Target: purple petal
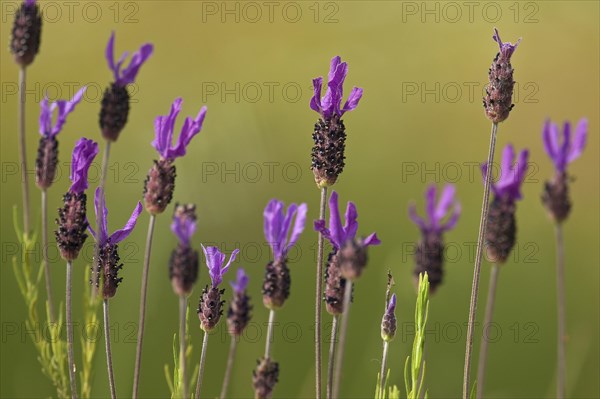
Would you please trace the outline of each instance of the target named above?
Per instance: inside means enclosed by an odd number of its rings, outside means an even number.
[[[394,313],[395,311],[397,301],[396,294],[393,294],[388,303],[387,309],[387,313],[390,314]]]
[[[345,112],[354,110],[358,105],[359,102],[362,97],[363,93],[363,89],[362,88],[354,87],[351,92],[342,110],[341,109],[341,114],[340,116],[344,114]]]
[[[528,168],[528,161],[529,151],[525,149],[519,155],[517,162],[515,166],[515,174],[512,193],[514,199],[521,199],[522,195],[520,191],[520,188],[523,183],[525,179]]]
[[[108,238],[107,223],[107,217],[108,211],[106,207],[105,199],[104,194],[102,187],[98,187],[95,192],[95,197],[94,201],[96,217],[98,225],[98,235],[96,238],[98,244],[102,245],[106,242]]]
[[[206,114],[207,110],[207,106],[203,106],[194,120],[188,117],[185,121],[182,130],[178,139],[178,144],[173,150],[173,154],[172,158],[180,157],[186,155],[186,149],[190,142],[193,137],[201,131]]]
[[[324,78],[321,77],[313,79],[313,86],[314,94],[312,98],[311,97],[310,105],[311,109],[321,114],[322,113],[321,100],[321,94],[323,79]]]
[[[330,232],[326,227],[326,221],[321,219],[319,220],[315,220],[314,223],[314,230],[322,234],[325,239],[326,239],[335,246],[335,244]]]
[[[170,158],[173,132],[176,119],[181,110],[182,98],[176,98],[172,104],[169,114],[166,116],[160,116],[155,119],[155,137],[152,143],[152,145],[159,153],[163,158]]]
[[[236,293],[241,294],[246,290],[249,280],[249,276],[245,273],[244,269],[240,267],[237,272],[236,279],[235,281],[231,281],[231,283],[230,283],[232,287]]]
[[[264,232],[266,241],[270,246],[275,257],[278,251],[279,237],[284,218],[283,211],[284,203],[273,198],[267,205],[263,213],[264,223]]]
[[[441,226],[441,230],[444,231],[448,231],[454,228],[460,216],[461,212],[461,206],[459,202],[455,200],[454,205],[454,207],[453,212],[449,219],[448,219],[446,223]]]
[[[329,209],[330,213],[329,218],[329,230],[331,235],[332,241],[332,245],[337,249],[342,247],[344,243],[345,233],[342,226],[339,213],[338,202],[338,196],[337,192],[333,191],[330,197],[329,204]]]
[[[138,218],[143,209],[142,203],[138,201],[137,205],[134,209],[129,219],[123,228],[116,231],[109,237],[111,244],[116,244],[120,242],[129,236],[135,227]]]
[[[185,245],[189,245],[191,237],[195,233],[196,229],[196,222],[192,218],[180,217],[174,216],[173,220],[171,224],[171,228],[172,232],[176,235],[181,243]]]
[[[329,81],[326,96],[328,92],[330,95],[329,107],[330,113],[334,113],[341,116],[341,110],[340,108],[343,95],[343,86],[348,70],[347,63],[343,62],[338,65],[333,78]]]
[[[500,38],[498,30],[494,27],[494,34],[492,38],[498,43],[500,50],[501,56],[502,56],[508,60],[510,60],[510,58],[520,43],[522,39],[520,37],[518,40],[514,45],[512,43],[508,42],[503,42]]]
[[[67,101],[60,100],[56,102],[58,109],[58,115],[57,120],[54,126],[51,131],[51,135],[55,136],[59,133],[66,122],[67,117],[75,108],[75,107],[82,99],[86,89],[86,86],[83,86],[73,97],[71,100]]]
[[[545,150],[549,157],[554,161],[556,158],[558,149],[556,144],[557,140],[556,137],[557,133],[556,126],[552,124],[548,118],[544,124],[542,135]]]
[[[426,221],[417,214],[415,204],[410,204],[409,207],[409,216],[412,221],[422,230],[424,230],[427,228]]]
[[[35,6],[36,2],[36,0],[25,0],[24,2],[27,7],[30,7]]]
[[[584,149],[586,144],[588,125],[587,119],[583,118],[579,121],[576,129],[575,136],[568,155],[567,162],[570,163],[579,157],[582,153]]]
[[[436,220],[441,221],[446,215],[450,207],[454,200],[456,190],[453,184],[447,184],[444,188],[441,195],[437,205],[434,213]]]
[[[40,103],[40,107],[41,111],[40,110],[39,125],[39,133],[43,136],[51,136],[51,132],[52,128],[51,126],[52,112],[50,108],[47,96],[45,96]]]
[[[114,62],[114,47],[115,33],[116,32],[112,31],[105,51],[105,57],[108,63],[109,68],[110,68],[113,73],[114,80],[117,81],[119,77],[119,72]]]
[[[226,265],[222,268],[220,273],[221,281],[223,276],[228,270],[230,266],[235,260],[240,251],[239,249],[235,249],[230,256],[229,260]]]
[[[366,246],[379,245],[381,242],[378,238],[376,234],[377,233],[372,233],[364,239],[362,241],[362,245],[366,247]]]
[[[277,237],[276,244],[274,249],[274,253],[275,259],[281,259],[285,257],[285,248],[288,235],[291,225],[293,217],[297,210],[297,204],[290,204],[287,210],[286,215],[284,219],[280,229],[277,233]]]
[[[498,179],[498,186],[502,187],[509,183],[513,180],[514,176],[512,165],[515,157],[514,148],[511,144],[507,144],[504,149],[502,154],[500,175]]]
[[[305,227],[306,218],[307,214],[307,204],[303,203],[298,206],[294,226],[291,233],[289,241],[285,248],[285,253],[287,253],[295,244],[299,238]]]
[[[152,55],[153,51],[153,44],[145,44],[135,53],[134,53],[130,62],[129,66],[122,71],[121,76],[114,82],[121,86],[125,86],[128,84],[133,83],[141,67],[148,58]]]
[[[206,259],[206,263],[209,270],[209,274],[211,278],[213,287],[216,287],[221,281],[221,275],[220,270],[223,263],[224,263],[225,255],[220,252],[218,248],[213,246],[205,247],[201,244]]]
[[[69,191],[76,193],[80,193],[86,190],[88,186],[87,176],[89,168],[98,151],[98,144],[91,140],[82,137],[77,143],[73,151],[70,179],[72,183]]]
[[[358,216],[355,203],[349,201],[347,205],[345,216],[344,237],[344,242],[350,241],[355,239],[358,227],[358,223],[357,220]]]
[[[438,225],[439,221],[436,217],[435,212],[436,199],[437,191],[435,184],[431,184],[427,189],[426,194],[426,212],[430,226],[435,229]]]

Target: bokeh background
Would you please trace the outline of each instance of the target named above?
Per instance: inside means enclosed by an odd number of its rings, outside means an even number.
[[[313,324],[316,235],[310,225],[317,216],[319,195],[310,170],[311,132],[317,116],[309,107],[312,78],[327,74],[330,58],[338,54],[350,64],[346,87],[363,86],[365,94],[357,110],[347,115],[347,167],[335,188],[343,201],[354,200],[358,206],[361,235],[376,231],[384,244],[371,250],[368,269],[356,286],[350,322],[341,396],[355,398],[372,397],[381,355],[380,324],[387,270],[393,271],[398,298],[399,333],[391,346],[389,362],[393,382],[403,387],[403,367],[410,350],[415,299],[412,254],[420,233],[407,217],[407,205],[414,199],[422,210],[424,190],[429,183],[455,183],[463,212],[457,228],[445,235],[448,245],[445,282],[431,301],[426,348],[427,364],[426,385],[432,398],[458,397],[461,392],[466,325],[482,188],[477,164],[486,158],[490,124],[482,111],[481,96],[497,46],[490,38],[495,25],[506,42],[524,38],[513,58],[516,80],[515,109],[499,129],[498,154],[506,143],[531,150],[531,170],[523,187],[524,199],[518,203],[518,242],[513,257],[501,271],[495,318],[498,327],[490,349],[487,390],[490,397],[554,397],[555,388],[555,252],[553,227],[539,201],[544,182],[554,172],[541,144],[541,126],[547,117],[559,122],[589,117],[588,145],[582,157],[571,165],[573,212],[565,226],[568,300],[568,397],[599,397],[599,176],[599,3],[592,1],[510,2],[424,2],[376,1],[320,2],[232,2],[170,1],[68,2],[40,2],[45,13],[41,51],[28,73],[27,134],[29,165],[33,166],[37,145],[38,104],[45,91],[52,99],[69,97],[84,83],[90,88],[59,137],[61,173],[48,195],[51,219],[68,185],[68,164],[73,145],[80,136],[101,140],[97,120],[102,89],[112,79],[103,54],[111,30],[116,30],[116,53],[135,50],[144,42],[153,42],[156,50],[132,88],[130,120],[111,152],[107,191],[111,231],[122,226],[142,192],[145,175],[157,155],[151,145],[154,117],[166,113],[177,96],[184,98],[183,115],[195,115],[203,103],[210,109],[202,133],[194,139],[185,158],[177,160],[176,201],[197,203],[200,223],[193,244],[218,243],[228,252],[239,247],[243,253],[226,282],[240,265],[248,270],[254,307],[253,327],[239,345],[230,397],[252,397],[251,372],[263,351],[267,311],[261,304],[260,284],[270,255],[262,234],[262,210],[270,198],[309,203],[308,227],[291,256],[292,294],[285,307],[278,312],[272,354],[282,367],[274,397],[307,398],[314,395]],[[10,265],[16,243],[12,222],[12,206],[21,202],[17,152],[17,69],[7,49],[1,51],[2,216],[1,318],[2,324],[0,393],[2,397],[49,397],[55,392],[39,369],[34,348],[22,324],[26,311]],[[140,396],[164,399],[169,394],[164,375],[164,364],[172,365],[172,338],[177,329],[177,301],[167,276],[167,261],[177,241],[169,229],[172,206],[158,218],[152,258]],[[145,212],[122,249],[124,282],[111,302],[117,394],[125,398],[131,392],[142,261],[148,216]],[[230,341],[222,326],[210,341],[203,396],[218,396]],[[84,259],[77,260],[74,275],[74,321],[81,321],[81,298],[91,244]],[[99,336],[92,395],[109,396],[102,340]],[[64,295],[64,264],[52,248],[52,275],[57,302]],[[2,3],[1,43],[8,43],[16,1]],[[202,335],[194,316],[189,324],[197,363]],[[483,312],[490,268],[483,264],[479,321]],[[202,264],[200,281],[189,301],[193,309],[209,275]],[[39,224],[39,191],[31,184],[34,220]],[[81,329],[75,329],[75,350],[79,362]],[[99,163],[91,170],[92,189],[98,182]],[[332,318],[324,313],[325,327]]]

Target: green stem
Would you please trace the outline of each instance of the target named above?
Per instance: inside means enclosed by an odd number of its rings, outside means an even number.
[[[267,332],[266,340],[265,353],[264,357],[268,359],[269,357],[270,359],[271,349],[271,344],[273,333],[273,329],[275,317],[275,310],[271,309],[269,315],[268,327]]]
[[[557,398],[561,399],[565,398],[566,392],[566,341],[567,337],[566,328],[566,307],[564,257],[564,243],[562,227],[559,223],[555,227],[557,259],[557,319],[558,323],[557,346]]]
[[[205,331],[203,341],[201,355],[200,363],[197,380],[196,386],[195,399],[199,399],[201,390],[202,380],[204,372],[206,359],[206,354],[208,342],[208,332]]]
[[[68,362],[70,383],[71,395],[72,399],[77,399],[76,369],[73,348],[73,329],[71,313],[72,314],[71,298],[72,298],[71,292],[72,268],[72,261],[67,261],[66,280],[66,315],[67,337],[67,344]]]
[[[331,333],[331,339],[329,353],[328,361],[328,365],[327,384],[326,391],[327,399],[331,399],[333,391],[333,381],[335,358],[336,353],[337,333],[337,327],[338,323],[339,315],[335,314],[333,317]]]
[[[324,247],[324,238],[321,232],[318,236],[318,250],[317,257],[316,280],[315,309],[315,373],[316,399],[321,399],[321,364],[322,360],[321,339],[321,321],[322,307],[323,283],[323,269]],[[325,214],[327,195],[327,187],[322,187],[321,190],[319,218],[321,220],[325,220]]]
[[[112,355],[110,337],[109,307],[108,299],[104,299],[103,303],[104,321],[105,343],[108,376],[109,382],[109,386],[111,394],[111,399],[116,399],[116,392],[114,375],[113,368]]]
[[[48,247],[47,204],[47,192],[44,188],[41,193],[42,228],[42,261],[44,269],[46,288],[49,310],[50,322],[55,324],[56,320],[54,310],[51,279],[48,258]]]
[[[380,377],[380,388],[382,391],[382,397],[385,397],[385,391],[384,393],[385,387],[385,381],[387,362],[388,353],[389,347],[389,342],[384,340],[383,345],[383,350],[381,366]]]
[[[332,397],[335,399],[339,397],[339,390],[341,379],[342,369],[344,354],[345,344],[348,322],[353,284],[351,281],[347,280],[345,284],[343,311],[339,335],[339,349],[338,349],[335,361],[334,386],[332,393]]]
[[[223,384],[220,396],[220,399],[225,399],[227,395],[227,392],[235,358],[235,355],[237,347],[237,336],[231,336],[231,342],[228,357],[225,375],[224,376]]]
[[[30,212],[29,189],[27,162],[26,139],[25,125],[26,117],[26,67],[22,66],[19,71],[19,105],[18,109],[19,121],[18,131],[19,129],[20,156],[22,184],[23,216],[23,231],[26,237],[29,237],[30,232]]]
[[[470,369],[471,369],[474,329],[477,305],[479,284],[481,264],[487,220],[489,208],[489,195],[491,184],[495,146],[498,127],[498,123],[493,123],[490,138],[487,162],[487,171],[484,183],[484,191],[477,244],[477,248],[473,273],[472,288],[471,292],[467,333],[464,368],[463,381],[463,399],[467,399],[470,391]]]
[[[179,299],[179,307],[180,329],[180,385],[182,388],[182,396],[184,399],[188,397],[187,386],[187,375],[186,348],[186,327],[187,299],[185,295],[181,295]]]

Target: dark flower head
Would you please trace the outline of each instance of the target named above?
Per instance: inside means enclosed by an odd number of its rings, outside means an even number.
[[[582,153],[585,147],[587,138],[588,123],[587,119],[583,118],[577,124],[574,138],[571,137],[571,125],[568,121],[564,123],[562,145],[559,144],[559,127],[548,119],[545,123],[543,130],[543,138],[545,150],[553,162],[555,167],[558,172],[565,172],[567,165],[579,157]]]
[[[502,156],[500,175],[496,182],[492,182],[492,189],[496,197],[507,197],[513,201],[523,198],[520,189],[525,178],[528,166],[528,158],[529,152],[525,148],[519,155],[517,162],[513,164],[515,157],[513,145],[509,144],[505,146]],[[487,163],[482,164],[482,173],[485,179],[487,171]]]
[[[249,280],[249,278],[244,269],[240,267],[237,272],[236,279],[235,281],[231,281],[230,283],[236,294],[241,294],[246,290]]]
[[[25,68],[32,63],[39,50],[41,41],[42,19],[42,14],[35,0],[25,0],[16,12],[11,34],[10,47],[11,52],[14,56],[16,63]]]
[[[455,198],[455,186],[451,184],[447,184],[444,188],[440,197],[436,205],[437,189],[436,184],[432,184],[427,188],[426,195],[426,220],[417,215],[414,203],[409,208],[409,215],[412,221],[424,232],[432,232],[441,233],[452,229],[456,224],[460,215],[461,211],[460,203]],[[443,220],[449,213],[451,205],[453,208],[452,213],[447,219],[445,223]]]
[[[498,30],[494,27],[494,35],[492,36],[493,40],[497,42],[499,46],[500,50],[500,56],[508,61],[520,43],[522,39],[520,37],[515,44],[508,42],[502,42],[501,38],[500,38]]]
[[[71,100],[58,100],[50,104],[47,97],[45,97],[40,104],[41,111],[39,121],[39,133],[45,137],[55,137],[61,130],[66,121],[67,115],[74,110],[76,105],[80,102],[87,87],[83,86],[73,97]],[[52,123],[52,117],[55,109],[58,109],[58,114],[53,127]]]
[[[181,109],[182,99],[178,97],[172,104],[169,115],[163,116],[158,116],[155,120],[155,138],[152,143],[152,145],[164,159],[174,159],[185,155],[187,147],[191,140],[202,128],[203,122],[205,118],[207,110],[205,106],[202,107],[195,119],[188,117],[185,120],[176,145],[172,146],[173,133],[175,121]]]
[[[330,70],[328,76],[328,87],[324,97],[321,100],[321,93],[323,81],[323,77],[313,78],[314,95],[310,102],[310,108],[319,113],[325,119],[330,119],[335,115],[341,117],[345,112],[353,110],[357,107],[363,93],[363,88],[353,87],[353,88],[344,106],[341,106],[343,95],[343,86],[348,70],[348,66],[346,62],[341,62],[341,57],[337,56],[331,60]]]
[[[191,237],[194,233],[196,229],[196,223],[195,206],[191,204],[186,204],[182,205],[176,204],[175,210],[171,227],[172,232],[177,236],[181,244],[188,246],[190,242]]]
[[[316,220],[314,223],[314,229],[322,234],[328,239],[336,251],[343,247],[347,243],[354,241],[357,233],[358,225],[357,218],[358,216],[355,204],[348,201],[345,216],[345,225],[342,227],[338,206],[338,195],[334,190],[330,196],[329,205],[330,215],[329,224],[329,228],[325,228],[326,220]],[[374,232],[364,239],[360,240],[362,246],[379,245],[380,241]]]
[[[73,151],[70,178],[72,184],[69,190],[74,193],[81,193],[87,189],[88,185],[87,177],[89,168],[98,151],[98,144],[91,140],[82,137],[77,143]]]
[[[98,232],[94,231],[91,227],[87,227],[97,242],[100,247],[107,243],[114,245],[122,241],[129,236],[135,227],[138,218],[143,208],[141,202],[138,202],[125,226],[109,235],[108,230],[108,210],[106,206],[104,193],[101,187],[98,187],[95,192],[95,208],[96,218],[98,221]]]
[[[307,210],[307,206],[304,202],[298,206],[292,203],[284,214],[285,204],[281,201],[272,198],[264,209],[264,230],[265,238],[272,249],[275,261],[285,259],[287,253],[296,243],[304,229],[305,225]],[[290,234],[290,229],[295,216],[295,222]]]
[[[393,294],[388,303],[387,308],[382,319],[381,328],[381,335],[383,340],[387,342],[391,341],[394,337],[396,332],[397,323],[395,314],[396,302],[396,296],[397,295]]]
[[[206,262],[212,282],[212,287],[215,288],[221,284],[223,276],[227,271],[231,263],[235,260],[238,253],[239,253],[239,249],[235,249],[232,253],[228,262],[224,265],[226,256],[215,246],[211,246],[205,247],[202,245],[203,250],[206,258]]]
[[[128,52],[123,53],[119,59],[115,64],[114,57],[114,47],[115,33],[113,31],[107,45],[105,55],[109,67],[113,73],[115,84],[122,87],[126,86],[128,84],[133,83],[142,65],[151,55],[153,51],[153,45],[148,43],[143,45],[138,51],[134,53],[128,66],[122,70],[120,69],[128,55]]]

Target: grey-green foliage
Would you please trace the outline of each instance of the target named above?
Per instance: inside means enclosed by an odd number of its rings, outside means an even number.
[[[407,399],[419,399],[423,388],[426,369],[426,363],[423,358],[423,353],[425,341],[425,331],[428,314],[429,302],[429,283],[427,273],[419,275],[419,282],[416,307],[415,310],[415,337],[413,342],[412,355],[407,357],[405,365],[405,379]],[[425,398],[427,398],[427,392],[425,392]]]
[[[396,385],[392,386],[393,387],[388,387],[389,381],[390,370],[388,369],[383,388],[380,385],[380,375],[378,372],[377,381],[375,395],[375,399],[400,399],[400,391]]]
[[[55,387],[58,398],[69,398],[67,368],[66,343],[61,337],[61,330],[63,322],[63,314],[62,303],[59,308],[57,323],[49,323],[50,317],[50,311],[47,301],[45,305],[46,320],[41,320],[38,314],[39,285],[42,278],[44,269],[40,266],[37,272],[33,271],[29,254],[33,253],[37,238],[35,234],[30,237],[22,232],[18,225],[17,218],[17,211],[15,206],[13,214],[13,220],[18,240],[22,249],[20,259],[16,255],[12,259],[13,269],[18,286],[28,310],[25,322],[27,329],[34,332],[33,343],[38,353],[38,358],[43,374],[47,376]]]
[[[190,334],[186,333],[185,337],[186,343],[186,348],[185,359],[188,371],[187,382],[183,382],[183,376],[181,371],[180,354],[180,348],[177,332],[173,338],[173,347],[174,367],[172,375],[171,374],[169,365],[165,364],[164,369],[166,378],[171,394],[172,399],[182,398],[183,391],[182,386],[183,383],[187,383],[187,392],[191,392],[191,398],[193,399],[194,395],[191,391],[193,378],[198,372],[198,367],[197,365],[191,374],[189,374],[192,353],[193,349],[191,343]],[[188,325],[189,313],[189,305],[186,310],[186,326]]]

